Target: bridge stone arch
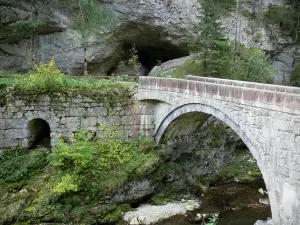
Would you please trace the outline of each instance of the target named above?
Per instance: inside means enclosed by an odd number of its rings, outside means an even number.
[[[261,170],[265,170],[264,165],[261,161],[260,155],[262,151],[259,150],[259,145],[255,144],[255,140],[251,140],[241,128],[236,121],[234,121],[227,115],[221,111],[212,107],[208,105],[199,104],[189,104],[181,106],[177,108],[167,115],[167,116],[158,127],[156,132],[155,137],[156,142],[160,142],[163,135],[171,123],[181,116],[187,114],[197,112],[204,113],[215,117],[223,122],[231,128],[242,140],[249,149],[251,153],[257,161],[258,165]],[[197,122],[193,124],[197,126]]]
[[[152,115],[144,115],[148,118],[142,121],[141,130],[143,130],[143,121],[152,121],[154,126],[153,135],[158,142],[170,123],[181,115],[198,111],[212,115],[229,125],[241,138],[247,146],[257,161],[262,173],[267,189],[271,207],[273,225],[298,225],[300,220],[300,176],[300,89],[296,88],[252,83],[247,82],[190,77],[189,80],[151,77],[140,77],[138,99],[144,104],[148,103],[152,108]],[[154,100],[158,103],[153,104]]]

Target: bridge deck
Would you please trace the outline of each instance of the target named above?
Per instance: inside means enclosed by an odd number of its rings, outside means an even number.
[[[179,79],[156,77],[139,77],[139,89],[142,89],[166,91],[184,93],[196,96],[204,96],[217,98],[229,101],[233,101],[242,103],[251,102],[256,102],[256,105],[260,104],[271,105],[273,109],[280,110],[281,107],[293,109],[300,111],[300,88],[289,87],[285,86],[263,84],[239,81],[228,80],[212,78],[194,77],[189,76],[188,79]]]

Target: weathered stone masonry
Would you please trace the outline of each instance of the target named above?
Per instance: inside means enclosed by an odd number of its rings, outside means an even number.
[[[129,139],[137,138],[140,134],[142,129],[146,131],[153,129],[153,125],[147,123],[141,114],[146,115],[145,106],[136,102],[124,108],[118,103],[116,107],[108,110],[105,106],[105,104],[86,97],[78,96],[75,98],[54,98],[52,99],[48,96],[42,96],[36,101],[27,101],[28,97],[17,96],[9,100],[5,106],[0,108],[0,148],[21,146],[22,147],[30,147],[29,142],[31,134],[29,127],[29,123],[34,119],[43,119],[50,125],[51,146],[55,145],[57,138],[65,137],[71,140],[75,133],[84,128],[88,130],[95,131],[99,137],[103,133],[100,128],[99,124],[104,124],[114,126],[118,130],[122,131],[125,137]],[[144,127],[140,126],[142,119]]]
[[[187,80],[172,79],[168,78],[140,77],[138,100],[147,103],[154,108],[153,119],[155,126],[155,138],[159,142],[172,122],[184,115],[191,115],[196,112],[209,114],[224,122],[236,132],[247,146],[256,160],[261,171],[266,185],[271,206],[273,225],[298,225],[300,220],[300,97],[300,89],[298,88],[262,84],[238,81],[234,81],[211,78],[191,77]],[[187,135],[193,128],[193,122],[180,129],[171,129],[176,131],[175,135]],[[194,124],[197,125],[197,120]]]

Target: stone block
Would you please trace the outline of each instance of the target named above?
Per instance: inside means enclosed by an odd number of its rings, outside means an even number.
[[[296,180],[300,180],[300,172],[299,172],[295,170],[290,170],[290,178]]]
[[[96,127],[98,120],[98,118],[96,117],[89,117],[85,118],[81,118],[81,123],[80,123],[82,128],[91,127]]]
[[[80,117],[65,117],[61,119],[61,123],[66,125],[66,129],[70,131],[68,132],[74,132],[75,130],[75,132],[80,130],[80,119],[81,121]]]
[[[24,114],[26,119],[30,120],[35,118],[35,113],[32,111],[26,111],[28,112],[24,112],[26,113]]]
[[[13,118],[13,112],[9,111],[4,111],[3,115],[2,113],[4,119],[8,119]]]
[[[69,112],[65,114],[68,116],[84,116],[86,111],[84,107],[72,107],[68,110]]]
[[[12,147],[17,147],[19,143],[18,139],[4,139],[0,141],[0,150],[1,148]]]
[[[27,138],[28,136],[28,130],[26,129],[10,129],[5,131],[5,138],[8,139],[20,139]]]
[[[28,124],[28,120],[24,119],[6,119],[4,120],[5,126],[5,128],[8,129],[23,129],[27,128]]]
[[[106,113],[106,109],[103,107],[89,107],[88,109],[87,107],[86,113],[85,111],[86,116],[104,116],[108,113]]]
[[[21,106],[25,106],[26,105],[24,100],[16,100],[14,103],[14,105],[20,107]]]
[[[6,127],[6,120],[2,119],[0,119],[0,129],[5,129]]]
[[[22,139],[21,140],[20,138],[19,143],[18,145],[25,148],[27,147],[31,147],[29,145],[29,140],[26,138]]]
[[[112,125],[120,125],[122,122],[122,120],[120,116],[107,116],[103,122],[105,123],[103,124]]]
[[[78,104],[78,103],[82,103],[83,102],[82,95],[81,97],[80,95],[72,99],[72,102]]]

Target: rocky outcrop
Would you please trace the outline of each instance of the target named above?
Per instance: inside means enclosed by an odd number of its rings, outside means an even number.
[[[120,60],[128,60],[128,48],[135,44],[144,70],[141,74],[146,74],[157,64],[157,60],[163,62],[188,55],[187,37],[194,32],[193,28],[200,22],[202,11],[197,0],[180,1],[176,0],[164,0],[160,1],[148,0],[104,0],[103,2],[113,8],[119,18],[119,22],[109,37],[91,37],[88,42],[87,53],[88,69],[90,73],[99,74],[109,74],[115,71]],[[32,53],[30,37],[26,37],[20,40],[9,38],[12,31],[9,25],[16,21],[30,19],[32,14],[30,4],[19,0],[15,0],[13,5],[8,7],[0,4],[0,11],[6,12],[1,14],[0,21],[0,70],[24,71],[30,69],[30,59],[34,53],[36,62],[47,61],[54,57],[58,65],[64,72],[79,73],[83,71],[84,54],[81,35],[75,30],[71,30],[70,19],[66,15],[54,10],[47,11],[39,4],[37,19],[45,21],[39,28],[39,33],[34,40],[35,49]],[[248,47],[259,47],[268,52],[276,53],[291,42],[290,38],[282,36],[277,26],[266,26],[256,23],[246,16],[240,15],[236,18],[234,11],[226,17],[222,19],[227,36],[231,39],[237,38],[241,43]],[[273,0],[266,1],[247,1],[243,6],[244,10],[259,12],[267,9],[269,5],[285,4],[285,1]],[[275,54],[275,65],[284,67],[284,71],[290,71],[291,58],[288,50],[282,50],[287,56]],[[282,78],[282,68],[278,72],[277,84],[289,78]],[[239,29],[235,30],[237,22]]]
[[[165,0],[157,2],[155,1],[136,1],[107,1],[117,13],[119,17],[119,23],[108,41],[100,37],[92,37],[90,38],[87,50],[88,67],[90,72],[99,73],[107,73],[117,65],[125,44],[131,45],[135,44],[141,54],[140,58],[146,57],[145,62],[149,55],[155,58],[165,61],[173,58],[180,57],[187,54],[186,39],[186,34],[193,26],[199,22],[198,18],[200,7],[196,0],[190,0],[186,2]],[[57,29],[50,29],[50,26],[45,27],[49,32],[42,33],[35,38],[35,58],[36,62],[43,61],[49,61],[50,57],[55,57],[58,66],[65,71],[78,72],[82,71],[84,55],[80,34],[70,28],[68,18],[58,12],[54,12],[49,15],[39,13],[38,18],[51,22]],[[26,38],[12,42],[8,36],[0,38],[0,50],[1,70],[27,70],[30,66],[28,62],[32,53],[30,47],[30,40]],[[30,5],[23,3],[14,5],[5,15],[1,16],[1,30],[6,26],[13,22],[30,18]],[[0,6],[3,11],[8,7]]]
[[[294,45],[289,47],[283,48],[282,51],[273,58],[273,65],[276,69],[276,72],[277,76],[275,77],[273,82],[276,84],[283,84],[287,85],[289,84],[291,79],[291,75],[294,69],[295,64],[296,50],[297,49]]]
[[[162,65],[156,66],[150,71],[149,76],[154,76],[158,75],[163,76],[166,74],[169,74],[181,67],[189,60],[194,58],[194,55],[190,55],[190,56],[183,57],[171,60],[161,64]]]

